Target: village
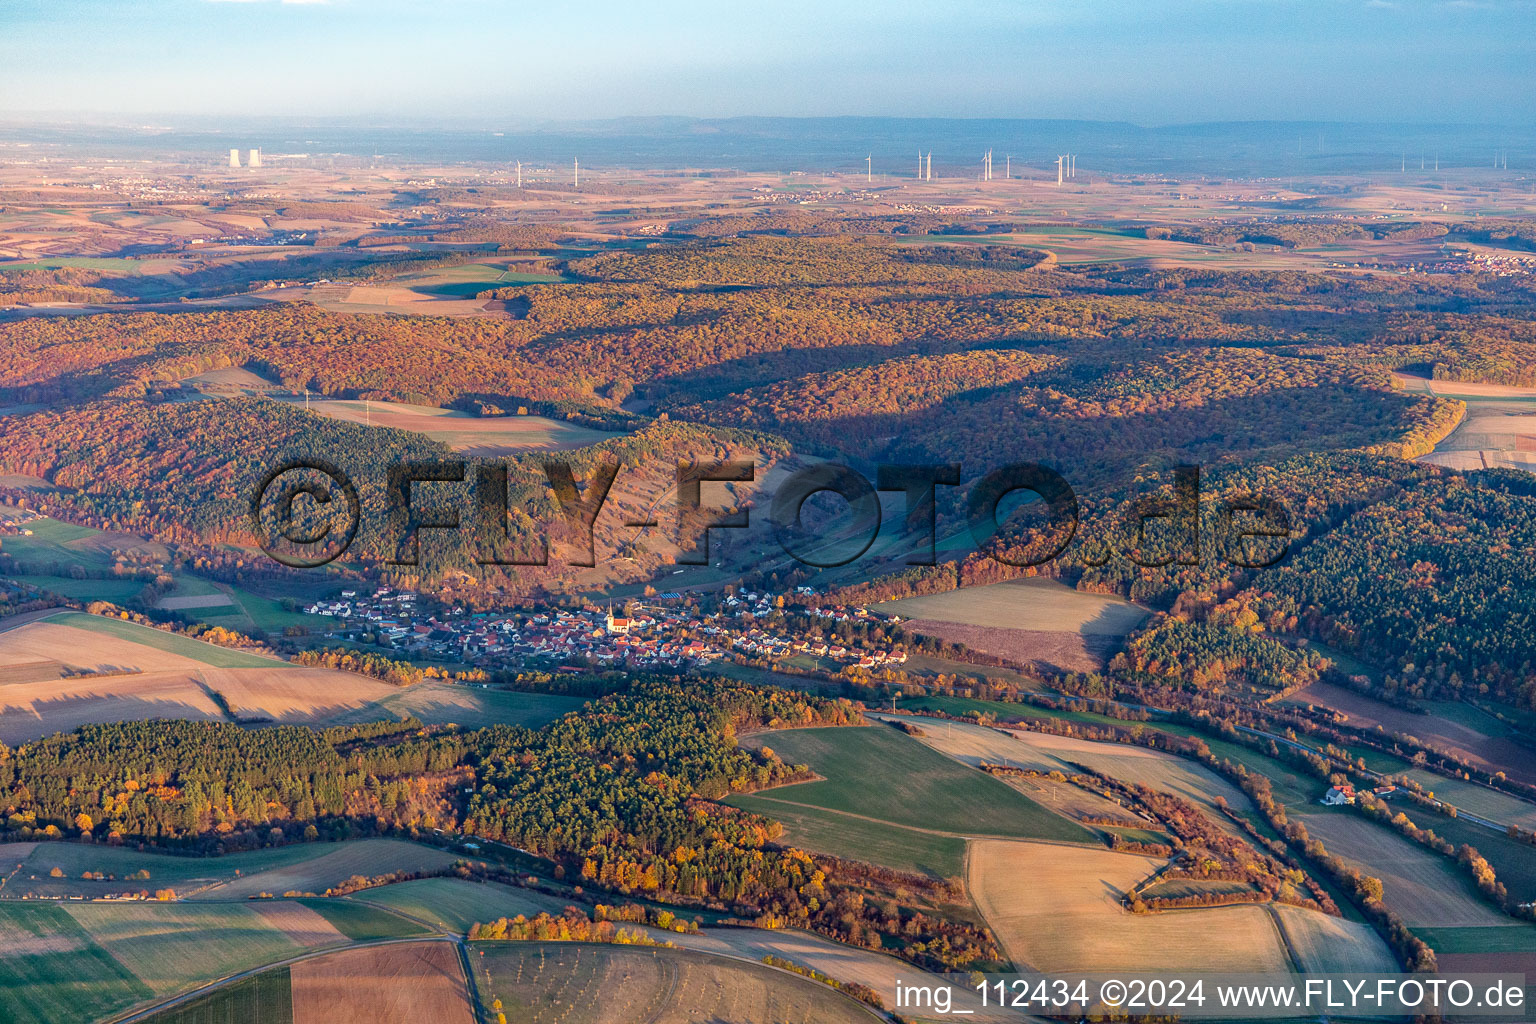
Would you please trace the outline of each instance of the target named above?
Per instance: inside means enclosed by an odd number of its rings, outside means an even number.
[[[793,636],[784,625],[769,625],[767,620],[785,604],[774,595],[749,591],[724,596],[716,609],[707,611],[668,604],[632,602],[626,614],[615,614],[612,608],[597,608],[475,612],[453,604],[427,612],[414,592],[379,585],[370,593],[346,589],[333,599],[315,601],[302,609],[309,614],[340,621],[324,630],[325,637],[359,642],[370,636],[375,646],[387,647],[412,660],[441,661],[488,669],[522,665],[544,665],[557,668],[601,666],[696,668],[722,661],[773,661],[798,655],[868,669],[905,663],[909,654],[899,646],[865,649],[812,636]],[[850,621],[893,623],[899,620],[859,607],[815,605],[812,588],[800,587],[792,595],[803,613],[832,624]]]

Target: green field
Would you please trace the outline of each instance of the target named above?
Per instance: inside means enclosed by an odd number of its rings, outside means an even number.
[[[465,935],[473,924],[521,914],[531,916],[543,911],[559,914],[566,902],[551,896],[490,883],[481,883],[449,878],[430,878],[414,880],[373,889],[347,897],[345,901],[367,906],[384,908],[430,924],[434,927],[451,934]]]
[[[1438,798],[1475,815],[1507,825],[1513,823],[1528,831],[1536,827],[1536,805],[1468,781],[1453,779],[1422,769],[1415,769],[1404,773]],[[1532,856],[1536,858],[1536,848],[1532,848]]]
[[[108,551],[87,543],[101,535],[101,531],[49,518],[40,518],[25,523],[33,536],[6,536],[0,539],[0,551],[17,559],[23,568],[51,570],[58,574],[28,574],[9,577],[77,601],[99,600],[122,604],[139,593],[149,581],[127,577],[75,579],[68,572],[69,567],[78,566],[93,573],[112,572],[117,564]],[[300,614],[284,612],[274,600],[270,602],[235,588],[228,588],[237,605],[183,610],[182,614],[228,628],[246,630],[253,628],[279,631],[287,625],[310,620]],[[176,583],[169,597],[217,594],[225,589],[208,580],[193,575],[167,570]],[[256,607],[241,608],[247,597]]]
[[[126,621],[78,612],[65,612],[47,617],[44,621],[109,635],[135,643],[184,657],[216,668],[270,668],[284,663],[273,659],[219,647],[175,634]]]
[[[115,562],[108,553],[90,548],[76,548],[67,546],[72,542],[88,540],[98,535],[99,531],[49,518],[40,518],[28,522],[24,525],[33,532],[31,536],[14,535],[0,538],[0,551],[12,556],[21,562],[58,562],[66,564],[78,564],[89,569],[110,569]]]
[[[52,576],[25,575],[8,577],[70,599],[85,602],[100,600],[118,604],[122,604],[141,592],[146,585],[146,581],[129,579],[90,579],[76,580],[68,577]]]
[[[286,967],[279,967],[219,988],[207,994],[156,1014],[149,1018],[149,1024],[293,1024],[290,970]]]
[[[1143,895],[1150,897],[1165,898],[1178,898],[1211,894],[1225,895],[1252,892],[1256,891],[1254,886],[1245,882],[1237,881],[1202,879],[1174,879],[1163,882],[1159,882],[1143,890]]]
[[[230,584],[221,588],[233,601],[233,605],[186,610],[184,614],[194,617],[199,621],[242,632],[258,631],[268,633],[279,633],[288,626],[299,625],[313,626],[316,618],[297,611],[289,611],[283,608],[279,600],[264,597]]]
[[[305,949],[245,904],[69,903],[64,911],[116,960],[134,974],[156,996],[170,995],[234,973],[271,963],[302,953]]]
[[[460,684],[425,682],[380,700],[369,710],[370,720],[376,720],[379,707],[395,715],[412,715],[429,724],[452,723],[472,728],[501,724],[516,725],[537,729],[585,704],[584,698],[498,690],[484,690]]]
[[[1536,927],[1512,923],[1505,927],[1422,927],[1412,929],[1414,934],[1440,953],[1481,953],[1536,952]]]
[[[808,764],[826,780],[778,788],[764,795],[776,800],[855,815],[897,825],[959,835],[1092,842],[1093,836],[1080,826],[1044,808],[1008,785],[962,765],[888,726],[778,731],[763,737],[763,742],[787,762]]]
[[[334,898],[298,899],[300,904],[313,910],[349,939],[356,941],[410,937],[428,934],[428,929],[414,922],[367,904]]]
[[[437,269],[418,274],[403,275],[393,279],[392,283],[410,288],[423,294],[448,298],[471,298],[484,291],[512,285],[540,283],[556,283],[570,280],[561,274],[515,271],[503,266],[481,263],[472,263]]]
[[[7,874],[18,862],[22,865],[0,893],[3,897],[81,895],[92,898],[127,890],[154,890],[167,887],[176,889],[180,895],[242,875],[248,875],[309,860],[336,849],[336,844],[306,844],[230,854],[222,857],[183,857],[102,845],[61,842],[42,842],[24,858],[7,855],[16,848],[0,845],[0,874]],[[86,871],[112,876],[102,881],[81,878]],[[148,872],[148,879],[129,879],[142,871]],[[63,877],[51,877],[55,867]]]
[[[0,539],[0,552],[15,558],[20,568],[41,571],[12,577],[66,597],[83,601],[102,600],[120,603],[142,590],[148,581],[130,578],[75,579],[67,572],[75,565],[91,573],[111,573],[117,564],[109,552],[88,543],[101,535],[101,531],[49,518],[40,518],[26,522],[25,527],[33,532],[31,536],[6,536]],[[178,585],[185,578],[177,574]]]
[[[1157,829],[1096,825],[1094,828],[1110,835],[1117,835],[1128,841],[1152,844],[1167,844],[1171,842],[1172,837],[1166,832]]]
[[[51,257],[46,259],[24,262],[0,264],[0,270],[5,272],[48,269],[75,268],[136,275],[145,272],[148,265],[143,261],[122,257]],[[166,261],[155,261],[163,266]]]
[[[726,803],[780,821],[786,829],[780,843],[848,859],[858,860],[900,870],[943,878],[956,878],[963,874],[965,843],[963,839],[900,828],[886,823],[869,822],[828,811],[777,801],[766,795],[738,795],[727,798]]]
[[[1418,826],[1429,829],[1458,846],[1465,844],[1477,849],[1494,869],[1498,880],[1506,886],[1511,897],[1520,902],[1536,901],[1536,847],[1511,839],[1504,833],[1457,818],[1452,818],[1420,807],[1404,804],[1402,808]]]
[[[57,906],[10,904],[0,905],[0,1019],[10,1024],[54,1024],[61,1021],[93,1020],[104,1017],[151,997],[153,992],[97,943],[69,914]]]

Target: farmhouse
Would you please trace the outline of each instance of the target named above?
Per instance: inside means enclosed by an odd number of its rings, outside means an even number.
[[[1348,783],[1338,786],[1331,787],[1320,802],[1325,805],[1332,806],[1353,805],[1356,801],[1356,793],[1354,787]]]

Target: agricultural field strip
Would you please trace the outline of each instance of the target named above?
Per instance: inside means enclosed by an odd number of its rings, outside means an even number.
[[[328,956],[306,960],[289,968],[294,1024],[369,1024],[378,1020],[433,1021],[439,1024],[473,1024],[476,1018],[472,989],[460,953],[460,943],[420,942],[413,944],[356,947],[329,952]]]
[[[852,812],[763,795],[776,790],[770,789],[755,792],[751,795],[756,799],[782,805],[834,814],[853,819],[888,826],[906,831],[944,837],[971,840],[1016,838],[1011,836],[977,832],[969,833],[959,833],[893,822],[880,818],[863,815]],[[1095,841],[1074,842],[1066,840],[1042,839],[1033,841],[1054,845],[1073,847],[1096,847],[1101,845]],[[796,783],[778,789],[789,789]]]
[[[192,1000],[235,982],[274,968],[287,966],[335,953],[336,947],[309,951],[281,960],[237,972],[148,1006],[144,1006],[105,1019],[98,1024],[133,1024],[144,1021],[165,1010]],[[428,942],[450,942],[456,945],[461,941],[451,936],[419,936],[415,937],[372,940],[352,943],[344,948],[351,949],[400,944]]]
[[[280,895],[287,892],[317,892],[337,884],[354,875],[373,875],[400,870],[430,870],[448,867],[460,857],[435,848],[392,839],[371,839],[358,844],[341,844],[316,856],[235,878],[227,878],[201,891],[198,898],[219,901],[244,898],[264,892]]]
[[[1154,858],[1105,850],[1086,851],[1069,861],[1034,842],[987,840],[972,845],[967,884],[985,918],[1014,964],[1044,971],[1189,970],[1284,972],[1293,969],[1326,972],[1350,969],[1394,971],[1396,961],[1370,927],[1301,908],[1243,905],[1131,914],[1114,895],[1158,863]]]
[[[121,620],[80,612],[66,611],[49,617],[46,621],[76,629],[104,634],[219,668],[266,667],[291,667],[290,663],[277,657],[234,650],[189,637]]]
[[[671,941],[677,946],[760,967],[762,956],[770,953],[811,966],[841,980],[859,981],[881,990],[893,989],[896,978],[917,983],[937,984],[939,978],[893,957],[833,942],[820,937],[791,930],[769,931],[751,928],[731,929],[708,929],[698,934],[680,934],[645,928],[657,941]],[[307,951],[274,962],[236,972],[158,1002],[106,1018],[100,1024],[137,1024],[164,1010],[182,1004],[269,969],[288,966],[336,953],[338,949],[353,949],[424,942],[449,942],[462,946],[464,939],[454,936],[429,936],[361,941],[342,946]],[[979,1012],[973,1018],[983,1022],[1020,1020],[1016,1015]]]
[[[814,934],[789,929],[767,930],[752,928],[707,928],[698,933],[682,934],[647,927],[641,928],[657,941],[669,941],[680,947],[756,964],[768,953],[811,966],[839,980],[860,982],[888,990],[897,978],[927,977],[930,982],[936,978],[892,956],[841,944]],[[444,921],[425,918],[409,905],[410,900],[384,900],[355,893],[345,899],[378,907],[434,929],[443,929]],[[519,890],[504,890],[531,906],[496,908],[488,901],[482,918],[500,916],[499,910],[518,912],[544,910],[556,914],[566,902],[553,897],[528,897]],[[384,896],[412,888],[430,898],[441,884],[465,886],[478,884],[451,879],[425,879],[366,891]]]
[[[1033,801],[1023,793],[969,767],[890,727],[872,725],[852,728],[782,730],[767,739],[760,734],[747,739],[751,745],[769,746],[789,762],[806,763],[824,777],[823,781],[801,782],[775,790],[775,798],[923,829],[943,828],[958,834],[969,829],[975,818],[965,808],[987,806],[995,822],[994,835],[1089,842],[1093,836],[1082,826]]]
[[[1382,880],[1387,905],[1393,908],[1410,927],[1462,926],[1503,926],[1511,920],[1486,903],[1454,863],[1383,826],[1347,813],[1322,811],[1295,815],[1329,851],[1362,872]]]
[[[488,986],[509,997],[503,1001],[518,1009],[552,1003],[578,1011],[577,1020],[643,1020],[655,1024],[681,1024],[685,1021],[728,1021],[737,1024],[820,1024],[824,1021],[849,1022],[883,1017],[872,1009],[797,973],[745,958],[696,950],[544,943],[537,942],[481,948]],[[600,1011],[617,1009],[617,1015],[591,1016],[594,1001]],[[515,963],[517,980],[509,985],[506,975]],[[536,958],[537,966],[529,979],[527,969]],[[538,985],[543,976],[552,979],[548,986]]]

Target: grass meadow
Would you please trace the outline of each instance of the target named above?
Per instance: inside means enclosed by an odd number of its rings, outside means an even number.
[[[883,726],[792,730],[770,733],[760,740],[787,762],[808,764],[825,780],[778,788],[762,795],[775,800],[857,816],[906,827],[959,835],[1039,839],[1091,843],[1093,836],[1075,823],[1047,809],[1000,781],[960,764],[892,728]]]

